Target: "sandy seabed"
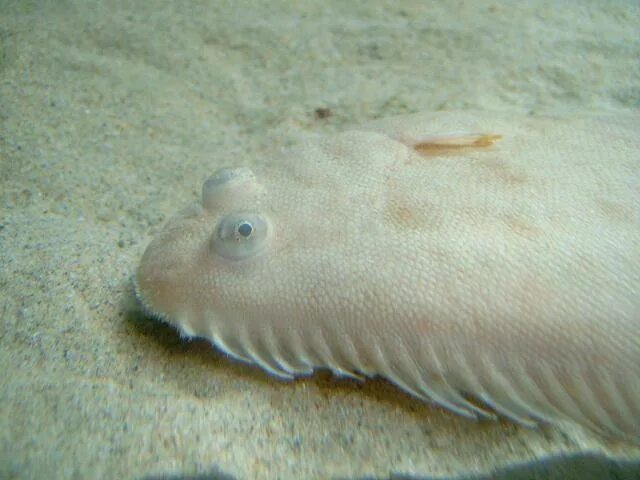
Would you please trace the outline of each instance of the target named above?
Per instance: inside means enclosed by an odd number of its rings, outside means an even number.
[[[196,196],[204,179],[220,165],[258,163],[273,150],[311,134],[337,131],[349,124],[400,113],[456,109],[507,110],[531,113],[636,110],[640,105],[640,5],[635,1],[536,1],[520,2],[458,1],[347,2],[117,1],[0,1],[0,478],[390,478],[640,478],[640,448],[578,432],[572,435],[549,428],[529,430],[506,422],[474,423],[412,399],[383,381],[356,382],[337,379],[325,373],[294,382],[279,382],[252,367],[232,362],[203,342],[185,342],[171,329],[144,316],[136,303],[131,280],[143,250],[166,217]]]

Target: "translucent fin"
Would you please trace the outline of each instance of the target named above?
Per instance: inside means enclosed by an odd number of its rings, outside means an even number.
[[[212,336],[211,339],[212,343],[223,352],[233,358],[237,360],[243,361],[248,363],[252,362],[251,358],[247,355],[245,351],[238,348],[229,343],[226,342],[222,337]]]
[[[282,365],[286,365],[286,369],[291,373],[297,375],[310,375],[313,371],[313,364],[310,359],[309,356],[304,349],[303,343],[298,333],[294,331],[290,331],[286,344],[279,344],[279,358]]]
[[[423,365],[432,365],[434,376],[437,380],[425,380],[423,373],[422,378],[423,389],[438,403],[444,407],[468,417],[473,418],[495,419],[497,417],[489,412],[480,408],[472,403],[463,396],[458,389],[451,385],[446,379],[447,375],[439,358],[435,351],[428,349],[430,354],[426,359],[423,357]],[[422,354],[424,355],[428,352],[423,349]]]
[[[637,401],[640,396],[640,377],[633,370],[613,373],[603,368],[589,369],[557,369],[545,362],[535,362],[526,365],[512,362],[503,367],[504,360],[486,351],[481,355],[467,351],[440,353],[430,345],[412,348],[395,341],[393,348],[370,339],[360,338],[357,343],[348,335],[316,328],[306,332],[287,331],[286,342],[277,340],[282,336],[264,323],[258,331],[249,332],[242,322],[226,322],[226,331],[210,331],[208,337],[222,351],[239,360],[256,364],[274,376],[284,379],[312,373],[315,367],[326,367],[341,376],[362,379],[360,372],[367,376],[379,374],[415,397],[437,404],[459,415],[470,418],[495,418],[494,414],[467,397],[475,397],[499,414],[525,426],[535,426],[541,421],[555,424],[570,421],[600,432],[640,439],[640,406]],[[191,326],[182,333],[194,336]],[[213,320],[204,325],[216,325]]]
[[[368,371],[361,360],[357,350],[350,336],[348,335],[343,335],[337,343],[342,357],[346,365],[344,370],[347,376],[356,380],[362,381],[366,378],[361,374],[357,373],[353,370],[357,369],[361,371],[364,375],[368,375]]]
[[[404,351],[406,358],[405,363],[414,363],[412,372],[415,377],[415,383],[420,392],[432,402],[459,415],[472,419],[485,418],[488,416],[488,412],[483,411],[477,407],[453,390],[449,391],[449,385],[438,382],[430,381],[425,381],[425,378],[420,369],[411,358],[409,358],[408,353]]]
[[[215,331],[211,332],[211,338],[214,344],[233,357],[256,364],[273,375],[283,379],[292,379],[294,374],[287,368],[287,364],[278,357],[277,350],[277,343],[270,329],[265,329],[259,336],[250,334],[247,330],[236,326],[233,334],[226,337],[237,339],[233,343],[226,341],[222,335]]]
[[[293,378],[292,374],[282,368],[282,366],[272,357],[268,351],[255,347],[250,350],[251,360],[265,370],[275,376],[280,378],[289,380]]]
[[[619,386],[609,375],[604,373],[598,377],[602,389],[607,395],[609,400],[607,403],[616,414],[618,427],[626,434],[634,434],[640,436],[640,405],[636,401],[635,408],[631,398],[640,398],[640,377],[633,378],[624,384]],[[628,391],[635,388],[637,391],[635,394],[627,395]],[[632,428],[625,428],[626,425],[633,425],[635,421],[635,433]]]
[[[562,418],[566,418],[597,431],[600,430],[588,417],[584,415],[581,408],[572,397],[565,386],[558,378],[556,373],[549,367],[539,369],[540,372],[543,390],[542,391],[547,398],[550,404],[560,412]]]
[[[515,366],[510,379],[513,385],[514,390],[520,391],[520,396],[527,399],[526,403],[531,407],[531,416],[548,423],[552,423],[558,419],[567,418],[564,414],[549,402],[548,398],[543,393],[543,385],[535,380],[541,376],[536,374],[535,366],[531,366],[525,367],[521,365]]]
[[[313,352],[317,357],[319,361],[319,365],[328,368],[337,375],[354,378],[359,378],[351,369],[350,366],[336,357],[333,351],[329,346],[329,342],[324,334],[323,329],[316,329],[313,333],[313,340],[312,344],[313,348]],[[344,339],[340,339],[339,343],[341,344]]]
[[[593,385],[587,385],[588,376],[584,373],[573,376],[573,392],[576,399],[582,409],[583,414],[589,418],[594,425],[601,427],[613,433],[622,434],[616,423],[607,412],[602,403],[602,399],[597,399]],[[598,379],[593,379],[596,383]]]
[[[520,424],[530,427],[535,427],[538,423],[531,417],[535,415],[536,409],[532,405],[521,396],[521,392],[514,383],[510,377],[513,377],[515,372],[511,372],[511,375],[505,375],[496,361],[488,357],[487,359],[483,358],[474,363],[479,371],[476,373],[476,377],[484,380],[480,397],[485,402],[500,414]]]
[[[465,417],[474,419],[492,417],[490,413],[482,410],[467,400],[445,383],[426,381],[423,374],[424,369],[409,353],[408,348],[396,349],[394,358],[396,362],[391,362],[378,345],[374,345],[374,360],[379,373],[407,392],[419,398],[438,405]]]
[[[393,368],[378,344],[376,343],[372,346],[374,354],[374,360],[379,371],[379,373],[407,392],[417,397],[427,401],[430,400],[413,381],[409,372],[411,369],[405,361],[401,368]]]
[[[609,375],[604,374],[599,378],[601,387],[607,394],[610,400],[608,403],[611,409],[617,413],[618,421],[618,425],[627,421],[631,421],[634,419],[640,418],[640,411],[636,414],[632,413],[631,405],[627,402],[622,393],[617,387],[610,377]]]

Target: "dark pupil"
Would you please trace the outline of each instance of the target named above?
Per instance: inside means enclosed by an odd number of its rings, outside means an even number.
[[[238,226],[238,232],[241,236],[246,237],[250,236],[252,232],[252,225],[249,223],[243,223]]]

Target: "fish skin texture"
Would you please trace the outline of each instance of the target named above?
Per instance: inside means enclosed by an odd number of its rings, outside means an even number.
[[[439,112],[389,118],[331,136],[317,138],[288,149],[250,169],[237,164],[217,172],[204,184],[202,199],[173,216],[147,248],[136,275],[137,294],[148,311],[178,328],[187,337],[204,337],[231,356],[258,365],[277,377],[290,378],[325,367],[340,375],[357,377],[380,375],[418,397],[472,418],[502,415],[522,424],[578,424],[607,435],[640,442],[640,114],[545,117],[473,112]]]

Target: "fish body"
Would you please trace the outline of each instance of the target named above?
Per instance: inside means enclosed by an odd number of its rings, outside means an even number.
[[[496,412],[525,425],[575,423],[609,434],[640,440],[640,115],[541,117],[465,112],[440,112],[390,118],[341,133],[304,142],[252,167],[232,166],[217,171],[203,185],[202,198],[173,217],[147,248],[136,275],[138,296],[147,309],[177,327],[187,337],[204,337],[233,357],[256,364],[278,377],[289,378],[325,367],[343,376],[383,376],[412,394],[469,417],[491,417]]]

